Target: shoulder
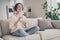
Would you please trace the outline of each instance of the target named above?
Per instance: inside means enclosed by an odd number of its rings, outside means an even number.
[[[15,18],[14,14],[12,15],[7,19],[10,20],[12,19]]]
[[[14,14],[9,17],[10,18],[14,18],[15,17]]]

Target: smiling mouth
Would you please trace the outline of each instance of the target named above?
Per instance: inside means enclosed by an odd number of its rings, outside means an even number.
[[[17,9],[20,10],[22,9]]]

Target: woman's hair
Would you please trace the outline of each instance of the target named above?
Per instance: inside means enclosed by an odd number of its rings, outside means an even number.
[[[17,3],[14,7],[14,11],[17,11],[17,7],[19,4],[22,5],[22,11],[24,9],[23,6],[23,4],[21,3]]]

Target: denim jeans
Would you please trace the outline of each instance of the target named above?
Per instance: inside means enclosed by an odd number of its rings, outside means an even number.
[[[24,29],[19,29],[12,33],[11,32],[12,35],[21,37],[26,36],[32,34],[33,34],[38,31],[39,31],[39,27],[37,26],[33,26],[35,27],[32,27],[28,29],[22,30]]]

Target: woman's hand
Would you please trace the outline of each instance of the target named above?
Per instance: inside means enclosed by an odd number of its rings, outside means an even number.
[[[24,21],[22,21],[23,26],[24,24],[23,28],[26,28],[26,24],[28,24]]]
[[[25,28],[27,27],[26,24],[28,23],[24,23],[24,27],[25,25],[24,29]]]

